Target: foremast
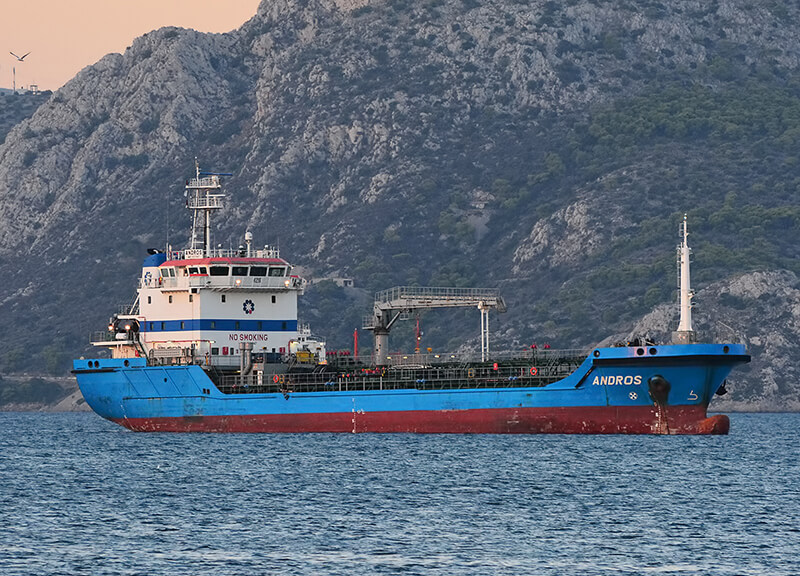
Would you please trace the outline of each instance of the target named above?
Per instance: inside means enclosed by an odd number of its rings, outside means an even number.
[[[688,244],[688,234],[687,215],[684,214],[679,233],[682,241],[677,248],[677,257],[679,276],[680,319],[677,331],[673,332],[673,344],[689,344],[698,341],[692,323],[692,301],[694,294],[690,282],[690,268],[691,250]]]

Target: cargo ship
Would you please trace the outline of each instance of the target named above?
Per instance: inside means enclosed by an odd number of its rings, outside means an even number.
[[[373,332],[374,346],[368,355],[334,354],[298,320],[298,299],[307,285],[275,246],[256,247],[248,230],[239,248],[213,247],[211,216],[224,207],[223,174],[202,172],[196,162],[194,177],[186,182],[186,205],[193,215],[189,245],[184,250],[150,250],[143,263],[135,301],[117,310],[104,330],[94,335],[92,343],[107,353],[74,360],[73,371],[86,402],[98,414],[133,431],[299,433],[535,433],[728,434],[728,416],[706,414],[713,395],[724,392],[726,379],[734,366],[751,361],[744,345],[735,343],[698,343],[693,331],[687,222],[682,221],[679,255],[681,321],[670,344],[658,344],[644,339],[585,350],[558,350],[532,347],[521,353],[498,353],[489,350],[489,311],[504,311],[506,305],[498,290],[437,287],[396,287],[379,293],[363,327]],[[481,319],[481,354],[389,353],[388,336],[396,320],[421,309],[466,306],[478,309]]]

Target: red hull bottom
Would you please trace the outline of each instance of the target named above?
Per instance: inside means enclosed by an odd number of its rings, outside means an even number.
[[[134,418],[119,419],[114,421],[134,431],[185,432],[274,433],[440,433],[593,434],[728,434],[730,422],[727,416],[719,415],[708,417],[704,406],[585,407],[523,408],[435,411],[418,411],[358,413],[330,413]]]

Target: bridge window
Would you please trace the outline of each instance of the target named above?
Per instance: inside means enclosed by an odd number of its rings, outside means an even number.
[[[198,273],[198,268],[196,267],[189,267],[188,270],[190,272],[188,273],[193,275]]]
[[[229,268],[226,266],[210,266],[210,276],[229,276]]]
[[[250,276],[259,277],[263,277],[267,276],[267,267],[263,266],[252,266],[250,269]]]
[[[212,347],[211,350],[211,354],[214,355],[219,355],[219,348],[217,347]]]
[[[248,274],[248,267],[246,266],[234,266],[232,269],[232,275],[235,276],[247,276]]]
[[[206,267],[202,266],[198,268],[199,274],[207,274],[207,270]]]
[[[174,278],[176,276],[175,269],[173,268],[168,268],[168,270],[169,276]]]
[[[285,271],[286,269],[282,267],[270,267],[269,272],[269,276],[272,277],[281,277],[285,275]]]

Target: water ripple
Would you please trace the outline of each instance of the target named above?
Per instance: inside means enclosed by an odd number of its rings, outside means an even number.
[[[438,574],[761,575],[800,574],[800,465],[798,461],[800,415],[734,415],[729,437],[318,435],[132,434],[91,414],[0,414],[0,575],[263,574]]]

